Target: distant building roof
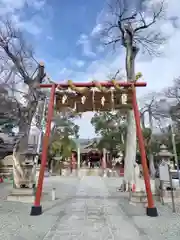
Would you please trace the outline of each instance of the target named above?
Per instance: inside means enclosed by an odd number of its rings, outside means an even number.
[[[85,144],[80,144],[80,152],[83,153],[87,153],[91,151],[98,151],[97,147],[97,143],[98,143],[100,139],[94,139],[96,138],[92,139],[87,142],[85,143],[87,144],[83,143]]]

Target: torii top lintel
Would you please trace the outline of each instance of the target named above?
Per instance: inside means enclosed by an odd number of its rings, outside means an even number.
[[[93,82],[89,82],[83,83],[85,82],[74,83],[68,80],[68,83],[52,84],[41,84],[40,87],[43,88],[50,88],[54,85],[56,89],[56,109],[59,111],[63,111],[69,108],[77,112],[96,111],[109,111],[119,109],[128,109],[132,108],[132,87],[145,87],[147,83],[143,82],[121,82],[117,81]]]
[[[103,87],[109,87],[109,88],[114,86],[114,85],[113,81],[107,81],[99,82],[94,81],[90,82],[72,82],[74,86],[79,87],[96,87],[96,85],[97,83],[101,85]],[[116,83],[118,86],[127,87],[131,87],[132,85],[136,87],[146,87],[147,85],[147,83],[145,82],[122,82],[116,81]],[[60,87],[63,88],[67,88],[69,87],[69,83],[67,82],[62,82],[64,83],[59,83],[44,84],[40,84],[40,88],[51,88],[53,84],[55,84],[56,88]]]

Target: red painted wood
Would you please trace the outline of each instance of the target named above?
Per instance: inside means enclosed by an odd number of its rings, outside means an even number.
[[[47,156],[48,146],[50,133],[51,131],[51,124],[54,111],[54,106],[55,92],[56,86],[54,85],[56,84],[52,85],[50,99],[48,109],[48,114],[47,119],[46,130],[43,141],[42,155],[40,171],[38,181],[37,189],[35,199],[34,206],[40,206],[41,197],[42,193],[43,184],[45,168],[46,168]]]
[[[134,113],[136,124],[136,128],[138,140],[140,153],[141,157],[141,161],[143,169],[143,173],[146,190],[148,203],[148,208],[154,208],[154,204],[152,192],[151,190],[150,179],[147,163],[145,148],[143,136],[141,126],[140,119],[140,115],[136,98],[136,90],[137,89],[133,88],[133,92],[132,96],[133,106]]]
[[[117,82],[115,83],[119,86],[126,87],[131,87],[133,85],[136,87],[144,87],[148,84],[145,82],[134,82],[136,83],[130,82]],[[76,87],[95,87],[96,85],[96,83],[92,82],[75,82],[72,84]],[[99,84],[103,87],[112,87],[115,85],[111,82],[109,81],[105,81],[103,82],[98,82],[98,84]],[[62,82],[64,83],[55,83],[56,87],[59,88],[57,87],[67,88],[70,86],[68,85],[70,84]],[[42,88],[51,88],[53,84],[40,84],[39,87]]]

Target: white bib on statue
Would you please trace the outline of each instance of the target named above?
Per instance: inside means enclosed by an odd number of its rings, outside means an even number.
[[[140,169],[138,164],[136,162],[134,165],[134,179],[136,188],[136,192],[138,192],[142,190],[141,188],[142,188],[141,184],[142,186],[141,182],[140,175]]]

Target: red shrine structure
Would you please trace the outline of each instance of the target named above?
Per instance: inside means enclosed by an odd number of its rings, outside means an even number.
[[[80,167],[89,167],[91,168],[98,167],[102,166],[103,152],[103,150],[100,151],[97,147],[99,140],[100,139],[95,139],[91,140],[87,140],[78,144],[79,148],[79,161]],[[78,152],[77,150],[73,150],[72,153],[71,160],[74,159],[74,160],[77,164],[78,160]],[[105,156],[106,162],[107,167],[112,167],[110,163],[109,153],[107,152],[105,152]],[[72,168],[73,170],[73,166],[71,161],[71,170]],[[74,165],[74,166],[77,170],[77,165],[79,164]]]
[[[32,206],[30,215],[34,216],[42,214],[41,198],[43,186],[44,175],[47,159],[47,154],[49,139],[51,128],[51,123],[54,111],[54,107],[58,111],[65,111],[69,108],[77,112],[96,111],[110,111],[120,109],[126,110],[133,109],[136,124],[136,128],[142,165],[143,169],[143,173],[147,196],[148,204],[146,211],[147,215],[152,217],[158,216],[157,210],[154,204],[153,197],[151,189],[149,173],[147,163],[144,141],[141,126],[140,119],[140,115],[137,102],[136,95],[136,87],[145,87],[147,83],[143,82],[121,82],[113,80],[112,81],[98,82],[94,81],[85,83],[82,82],[78,83],[73,83],[71,80],[66,83],[56,84],[57,83],[46,84],[42,84],[38,87],[43,88],[48,88],[51,90],[47,119],[46,130],[43,142],[43,146],[41,164],[36,193],[34,205]],[[72,152],[72,168],[75,168],[76,164],[75,152]],[[103,163],[103,168],[105,167]]]

